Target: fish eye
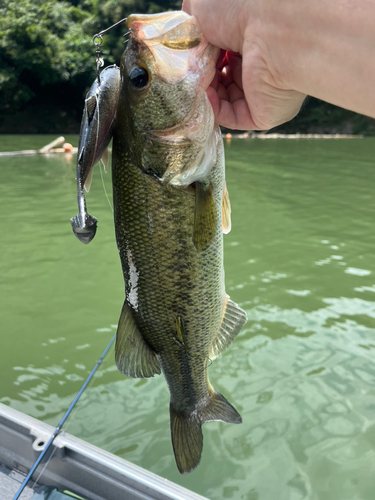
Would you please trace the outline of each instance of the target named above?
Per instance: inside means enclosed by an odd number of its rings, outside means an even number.
[[[142,90],[146,88],[149,82],[149,74],[147,70],[142,67],[138,66],[134,66],[131,70],[129,74],[129,78],[132,86],[135,90]]]

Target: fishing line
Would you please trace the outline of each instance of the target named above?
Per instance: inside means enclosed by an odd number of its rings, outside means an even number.
[[[102,170],[102,160],[99,161],[99,166],[102,183],[106,198],[111,209],[111,210],[113,214],[113,208],[109,199],[105,185]],[[99,103],[97,100],[98,104],[98,125],[96,137],[95,142],[95,151],[97,146],[99,133],[100,123],[100,110]]]
[[[103,187],[107,200],[113,214],[113,208],[109,199],[105,185],[104,180],[102,169],[102,165],[100,161],[99,165],[101,177]]]
[[[44,465],[40,473],[37,478],[33,484],[32,488],[35,489],[38,483],[41,476],[42,476],[46,469],[53,457],[57,449],[57,447],[54,447],[53,451]],[[67,428],[67,426],[65,429],[66,432]]]
[[[93,42],[96,48],[96,57],[97,73],[97,77],[98,83],[100,86],[100,76],[99,69],[104,66],[104,60],[101,56],[101,46],[103,42],[103,35],[105,34],[112,29],[123,23],[127,20],[127,18],[123,18],[123,19],[114,24],[108,28],[105,29],[96,34],[92,37]],[[128,35],[130,32],[129,30],[124,36]]]
[[[53,442],[60,432],[62,427],[69,416],[86,388],[104,359],[115,340],[116,333],[112,338],[100,357],[78,393],[75,397],[70,406],[66,412],[58,425],[55,429],[47,444],[41,453],[27,476],[16,494],[13,498],[13,500],[18,500],[23,491],[34,473],[44,457],[51,446]],[[39,480],[40,474],[38,478]]]
[[[96,48],[96,54],[97,76],[98,84],[100,87],[100,74],[99,69],[104,66],[104,61],[101,55],[101,46],[103,42],[103,35],[107,33],[107,32],[125,22],[127,21],[127,17],[122,19],[108,28],[105,29],[94,35],[92,39],[94,44]],[[99,162],[99,165],[102,183],[106,198],[112,212],[113,212],[113,208],[111,203],[105,186],[102,169],[101,162]],[[100,124],[100,110],[98,105],[98,127],[96,136],[95,147],[95,151],[98,141],[99,132]],[[129,30],[124,34],[124,38],[132,32]],[[124,44],[127,40],[125,38]]]
[[[31,488],[35,489],[38,483],[40,478],[44,473],[50,462],[51,462],[54,455],[57,450],[57,448],[55,445],[52,452],[48,458],[37,478],[33,484]],[[66,433],[67,433],[69,428],[70,427],[72,422],[71,420],[67,420],[65,423],[64,428],[61,430]]]

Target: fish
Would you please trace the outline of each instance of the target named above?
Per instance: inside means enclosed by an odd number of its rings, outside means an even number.
[[[194,18],[182,11],[148,15],[131,15],[126,21],[129,32],[129,40],[120,64],[120,86],[113,130],[112,173],[115,231],[125,284],[125,299],[118,324],[115,351],[116,366],[125,376],[144,378],[163,373],[170,391],[170,425],[173,450],[178,470],[183,474],[193,471],[201,460],[203,445],[202,425],[210,420],[238,424],[242,422],[241,416],[225,397],[214,389],[209,381],[207,369],[211,362],[229,346],[246,322],[246,313],[225,293],[223,259],[223,234],[230,232],[230,203],[225,181],[225,168],[223,142],[206,91],[214,75],[219,51],[207,42]]]

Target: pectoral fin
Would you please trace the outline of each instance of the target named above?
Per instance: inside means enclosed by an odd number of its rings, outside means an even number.
[[[131,309],[125,301],[121,314],[118,326],[115,350],[115,359],[117,367],[124,374],[136,378],[148,378],[161,373],[160,365],[157,356],[146,343],[134,320]]]
[[[224,183],[223,190],[222,208],[223,228],[223,232],[224,234],[228,234],[230,232],[231,228],[231,209],[229,197],[225,181]]]
[[[211,244],[215,236],[217,228],[217,211],[213,194],[212,186],[210,184],[207,188],[199,182],[194,183],[196,187],[195,202],[195,212],[193,238],[193,243],[198,251],[203,251]]]
[[[241,309],[238,305],[229,299],[227,295],[225,306],[224,304],[223,316],[220,328],[213,342],[210,357],[211,359],[220,355],[230,344],[240,331],[246,322],[247,318],[245,311]]]

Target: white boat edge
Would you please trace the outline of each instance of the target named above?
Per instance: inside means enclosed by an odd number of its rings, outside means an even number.
[[[50,486],[71,492],[93,500],[206,500],[208,499],[161,477],[69,434],[62,431],[55,439],[51,447],[52,458],[39,480],[38,485]],[[53,427],[34,418],[26,415],[10,407],[0,403],[0,464],[11,470],[26,476],[31,469],[42,450],[54,431]],[[32,478],[35,482],[43,466],[43,462],[38,468]]]

